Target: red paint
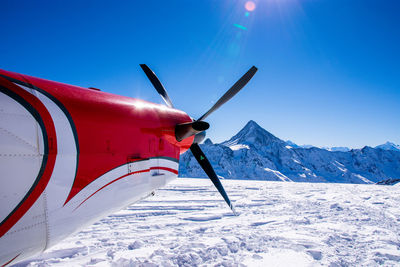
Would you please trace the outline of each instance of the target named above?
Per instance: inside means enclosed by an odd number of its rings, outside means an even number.
[[[19,87],[10,82],[4,78],[0,77],[0,84],[15,93],[22,98],[34,108],[39,114],[43,121],[48,141],[49,147],[47,163],[43,173],[42,174],[39,181],[33,190],[27,197],[25,200],[8,218],[0,227],[0,237],[1,237],[14,226],[17,222],[31,207],[43,192],[49,181],[52,174],[55,163],[57,151],[57,142],[55,129],[53,121],[48,111],[38,98]],[[50,147],[50,143],[52,143],[52,147]]]
[[[31,84],[45,91],[60,102],[69,113],[76,128],[76,133],[79,144],[79,150],[77,172],[73,185],[65,202],[65,205],[79,192],[89,184],[102,175],[110,170],[126,163],[133,158],[142,159],[151,157],[164,156],[179,159],[179,155],[189,149],[193,141],[193,136],[178,143],[175,138],[175,124],[190,122],[191,118],[184,112],[157,104],[136,99],[60,83],[0,70],[0,74]]]
[[[178,171],[174,169],[166,167],[161,167],[161,166],[159,167],[151,167],[150,170],[163,170],[171,172],[177,175],[178,173]]]
[[[74,211],[77,209],[85,202],[94,195],[106,187],[119,180],[131,175],[147,172],[150,172],[150,170],[154,170],[158,169],[159,170],[163,170],[171,172],[175,174],[178,174],[178,171],[174,169],[165,167],[150,167],[152,168],[137,171],[129,173],[117,178],[103,186],[97,190],[80,203],[74,210]]]
[[[9,264],[17,258],[20,254],[17,255],[13,258],[7,262],[3,265],[1,266],[3,267],[7,266]]]

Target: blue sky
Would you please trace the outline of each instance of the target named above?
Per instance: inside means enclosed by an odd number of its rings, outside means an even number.
[[[161,103],[161,100],[139,67],[139,63],[146,63],[154,70],[165,86],[175,106],[197,119],[243,74],[254,64],[260,69],[251,82],[232,100],[208,118],[212,128],[206,133],[212,140],[218,142],[228,139],[252,119],[281,139],[289,139],[299,144],[311,144],[321,146],[338,146],[361,147],[365,145],[375,146],[388,140],[400,144],[400,14],[400,1],[358,0],[257,0],[253,11],[246,11],[246,1],[217,0],[187,1],[2,1],[0,57],[0,68],[44,78],[86,87],[91,86],[110,92]]]

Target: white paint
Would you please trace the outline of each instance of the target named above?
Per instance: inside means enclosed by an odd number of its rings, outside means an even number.
[[[0,264],[4,264],[19,254],[17,260],[20,261],[36,255],[44,250],[46,243],[46,218],[44,212],[45,201],[43,195],[42,195],[27,212],[5,235],[0,238]]]
[[[112,182],[128,173],[128,163],[110,171],[98,178],[88,185],[69,201],[63,208],[52,213],[54,224],[59,229],[56,241],[60,240],[90,224],[137,201],[151,193],[154,190],[164,185],[169,181],[178,176],[167,171],[160,170],[158,176],[152,176],[150,172],[138,173],[124,177],[114,182]],[[148,160],[131,163],[129,168],[132,173],[138,171],[148,169],[153,166],[160,166],[169,167],[177,170],[178,164],[169,160],[161,159],[151,159]],[[97,192],[96,191],[104,186],[104,188]],[[154,164],[158,162],[158,165]]]
[[[46,208],[48,216],[48,233],[47,248],[57,243],[62,235],[63,229],[58,226],[57,221],[58,221],[69,215],[59,211],[62,209],[69,192],[72,187],[76,171],[76,157],[77,153],[75,140],[71,126],[64,112],[50,99],[41,93],[36,91],[35,94],[45,106],[52,118],[55,128],[57,139],[57,155],[56,160],[51,178],[45,190],[46,194]]]
[[[25,109],[22,105],[3,93],[0,93],[0,145],[1,149],[0,154],[0,171],[1,175],[0,179],[2,180],[0,188],[0,222],[4,220],[10,213],[22,200],[34,183],[38,175],[42,163],[43,155],[43,147],[39,147],[37,140],[43,140],[42,132],[35,119],[28,110]]]

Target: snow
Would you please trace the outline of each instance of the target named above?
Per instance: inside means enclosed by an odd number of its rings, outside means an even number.
[[[322,149],[324,149],[328,151],[337,152],[349,152],[351,149],[347,147],[322,147]]]
[[[241,144],[235,144],[237,145],[233,145],[229,146],[230,149],[234,151],[242,149],[249,149],[251,148],[247,145]]]
[[[377,146],[374,148],[379,148],[385,150],[400,151],[400,145],[397,145],[389,141],[384,144]]]
[[[297,160],[298,159],[293,159],[293,163],[294,162],[298,164],[300,164],[302,163]]]
[[[67,239],[33,260],[18,264],[18,266],[195,266],[203,265],[210,266],[363,266],[400,266],[400,186],[362,185],[322,183],[294,183],[235,180],[223,180],[224,187],[233,201],[239,216],[234,216],[208,179],[197,179],[181,178],[174,181],[166,187],[157,191],[156,195],[131,206],[100,221]]]
[[[286,176],[281,173],[281,172],[267,168],[264,168],[265,171],[273,173],[276,177],[283,181],[289,182],[293,181],[290,179]]]
[[[362,176],[358,174],[354,174],[354,176],[363,181],[367,184],[373,184],[373,182]]]
[[[375,183],[388,180],[395,180],[400,178],[400,150],[385,150],[378,148],[365,147],[361,149],[331,149],[332,151],[315,147],[305,148],[295,146],[289,141],[285,142],[273,135],[253,121],[249,121],[243,129],[230,139],[219,144],[214,144],[209,140],[200,146],[214,168],[217,174],[228,179],[256,179],[276,181],[280,181],[282,177],[295,182],[319,182],[352,183],[362,184],[367,183]],[[180,157],[179,173],[181,177],[205,177],[205,174],[189,150]]]

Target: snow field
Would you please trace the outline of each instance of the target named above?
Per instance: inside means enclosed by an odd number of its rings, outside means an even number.
[[[60,243],[35,259],[18,264],[17,266],[214,266],[394,266],[400,266],[400,186],[392,186],[307,183],[296,183],[232,180],[223,180],[224,187],[233,201],[239,216],[234,216],[208,179],[179,178],[164,188],[157,191],[155,196],[146,199],[104,219]]]

